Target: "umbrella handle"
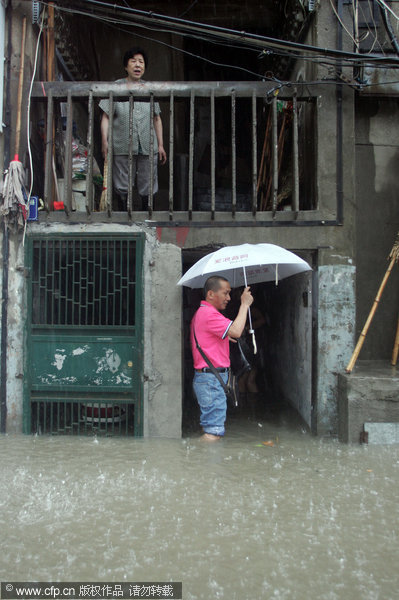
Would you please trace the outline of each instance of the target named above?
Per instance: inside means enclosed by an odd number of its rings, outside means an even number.
[[[254,332],[253,331],[252,323],[251,312],[250,307],[248,307],[248,313],[250,328],[250,333]],[[247,281],[246,272],[246,268],[247,267],[243,266],[244,279],[245,287],[247,287],[248,286]]]
[[[252,336],[253,347],[254,349],[254,354],[258,353],[257,352],[257,346],[255,336],[255,332],[252,325],[252,320],[250,307],[248,307],[248,315],[250,327],[249,332]],[[245,266],[243,266],[244,277],[245,287],[247,287],[247,283],[246,270]]]
[[[252,329],[250,330],[249,331],[250,334],[251,332],[253,345],[254,350],[254,354],[257,354],[257,347],[255,335],[255,331]]]

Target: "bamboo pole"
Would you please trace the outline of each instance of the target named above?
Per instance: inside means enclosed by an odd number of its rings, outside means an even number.
[[[108,176],[108,161],[106,157],[104,163],[103,184],[103,188],[100,200],[99,209],[99,211],[105,211],[107,208],[107,198]]]
[[[351,358],[345,370],[347,373],[351,373],[358,357],[363,344],[371,322],[377,309],[381,296],[394,265],[399,259],[399,239],[398,237],[395,243],[388,258],[391,258],[390,263],[382,281],[376,297],[360,336]]]
[[[399,318],[398,321],[397,328],[394,346],[392,356],[391,364],[394,366],[396,365],[397,361],[398,354],[399,348]]]
[[[16,125],[15,148],[15,156],[14,160],[19,161],[20,140],[21,128],[21,118],[22,98],[24,77],[25,51],[26,29],[26,17],[24,16],[23,20],[21,46],[20,67],[18,88],[17,99],[17,114]]]

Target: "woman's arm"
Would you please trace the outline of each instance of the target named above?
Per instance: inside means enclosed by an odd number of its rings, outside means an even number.
[[[166,164],[167,156],[163,144],[163,127],[161,117],[158,115],[154,115],[154,127],[157,138],[159,159],[161,164]]]

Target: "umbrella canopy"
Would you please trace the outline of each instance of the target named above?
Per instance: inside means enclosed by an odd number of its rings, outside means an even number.
[[[233,288],[255,283],[273,281],[277,284],[279,280],[286,278],[299,273],[312,270],[308,263],[293,253],[279,246],[267,243],[251,244],[246,243],[241,245],[224,247],[203,257],[192,266],[179,281],[178,285],[193,288],[202,288],[209,276],[219,274],[227,279]]]

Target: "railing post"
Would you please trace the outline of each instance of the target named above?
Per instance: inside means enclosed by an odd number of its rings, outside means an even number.
[[[128,182],[127,205],[127,211],[130,219],[132,212],[132,201],[133,179],[133,117],[134,101],[133,96],[131,93],[129,96],[129,133],[128,156]]]
[[[278,180],[278,137],[277,108],[277,98],[274,96],[272,104],[272,163],[273,167],[272,176],[272,209],[273,217],[274,219],[277,208]]]
[[[109,119],[108,142],[108,154],[107,185],[107,194],[106,198],[107,212],[110,217],[112,213],[113,180],[113,131],[114,109],[114,103],[113,92],[110,92],[109,97]]]
[[[292,209],[298,216],[299,208],[299,167],[298,136],[298,109],[297,98],[294,94],[293,101],[293,171],[292,175],[293,179],[293,194]]]
[[[174,181],[173,177],[174,177],[173,169],[174,163],[174,95],[173,90],[170,95],[170,113],[169,136],[169,220],[173,220],[173,204],[174,192],[173,194]]]
[[[66,128],[65,151],[64,181],[64,209],[67,215],[69,215],[72,209],[72,141],[73,119],[73,109],[72,96],[70,91],[68,91],[67,100],[67,123]]]
[[[47,107],[47,124],[46,139],[45,162],[44,198],[44,203],[45,209],[49,214],[50,210],[50,201],[52,205],[53,178],[56,176],[54,168],[53,172],[53,124],[54,104],[53,95],[50,89],[48,96]],[[56,180],[54,185],[57,185]]]
[[[150,95],[150,144],[149,148],[150,172],[149,190],[148,203],[148,208],[149,218],[152,219],[153,205],[153,200],[154,166],[154,129],[153,125],[154,117],[154,95],[152,92]]]
[[[234,218],[236,211],[236,180],[237,176],[236,171],[236,94],[235,90],[232,90],[231,97],[231,140],[232,168],[232,190],[231,188],[232,196],[232,215]]]
[[[215,98],[214,89],[212,89],[210,98],[211,118],[211,219],[214,220],[215,218],[216,202],[215,179]]]
[[[195,104],[195,100],[194,91],[192,88],[190,95],[190,124],[189,147],[189,191],[188,189],[189,197],[189,203],[188,208],[189,220],[192,220],[193,204],[193,181],[194,147],[194,126]]]
[[[254,217],[256,215],[257,207],[257,118],[256,109],[257,105],[256,100],[256,93],[257,92],[253,91],[252,96],[252,213]]]
[[[89,95],[88,112],[89,112],[88,119],[88,133],[87,137],[88,151],[87,164],[86,187],[86,210],[89,215],[94,210],[93,187],[93,131],[94,125],[93,94],[91,91]]]

